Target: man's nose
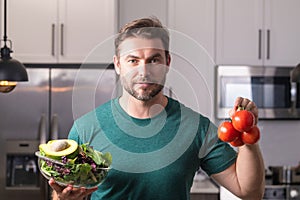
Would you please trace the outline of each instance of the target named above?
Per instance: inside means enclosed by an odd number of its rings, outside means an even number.
[[[138,68],[139,76],[145,77],[149,75],[149,64],[145,63],[140,63],[140,66]]]

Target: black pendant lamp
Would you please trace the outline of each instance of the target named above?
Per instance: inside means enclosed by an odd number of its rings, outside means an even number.
[[[7,46],[7,42],[11,43],[10,44],[10,48],[12,46],[12,42],[9,40],[7,40],[6,28],[7,18],[7,9],[6,0],[4,0],[4,33],[3,40],[0,40],[0,45],[3,41],[4,45],[3,48],[1,45],[1,49],[0,70],[0,92],[5,93],[7,93],[13,90],[16,86],[17,82],[24,81],[28,81],[28,77],[25,66],[23,64],[16,60],[11,57],[10,53],[14,52]]]

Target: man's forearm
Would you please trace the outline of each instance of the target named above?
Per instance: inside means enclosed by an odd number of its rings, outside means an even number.
[[[238,157],[237,156],[236,167],[236,173],[238,181],[240,186],[242,196],[243,195],[248,196],[248,194],[252,195],[253,196],[248,199],[252,199],[254,198],[252,197],[256,195],[258,199],[261,199],[264,191],[265,181],[265,168],[263,159],[258,144],[254,144],[256,145],[245,145],[239,148]]]

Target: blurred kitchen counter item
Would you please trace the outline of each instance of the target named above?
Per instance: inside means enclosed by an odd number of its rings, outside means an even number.
[[[219,198],[219,187],[215,184],[213,183],[211,179],[207,178],[199,180],[195,179],[191,188],[190,195],[190,199],[193,200],[199,200],[203,199],[208,200],[218,200]]]
[[[225,188],[224,187],[220,187],[220,200],[241,200],[241,199],[237,197]]]

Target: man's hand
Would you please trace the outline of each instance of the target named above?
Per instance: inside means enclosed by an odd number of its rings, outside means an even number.
[[[51,178],[48,183],[53,190],[53,200],[83,200],[84,198],[92,193],[97,190],[97,187],[89,189],[83,188],[75,188],[71,185],[69,185],[66,187],[62,187],[55,183],[54,179]]]
[[[233,108],[229,111],[229,113],[230,119],[233,115],[233,114],[237,111],[238,107],[243,107],[244,109],[249,111],[252,112],[255,118],[255,124],[257,124],[258,120],[258,109],[255,103],[254,102],[249,100],[249,99],[241,97],[237,97],[234,104]]]

